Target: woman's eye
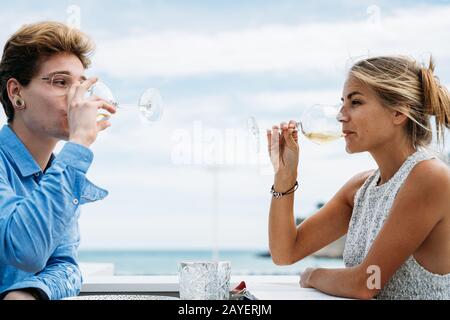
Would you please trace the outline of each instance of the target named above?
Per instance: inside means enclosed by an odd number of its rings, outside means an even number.
[[[354,106],[361,105],[361,102],[357,100],[353,100],[351,103],[353,107]]]

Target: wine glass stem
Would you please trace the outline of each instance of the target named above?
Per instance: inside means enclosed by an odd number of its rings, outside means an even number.
[[[133,108],[137,108],[140,106],[133,104],[120,104],[115,107],[123,109]]]
[[[300,129],[302,133],[302,134],[306,135],[306,133],[303,128],[302,122],[300,121],[299,121],[295,124],[297,124],[297,128],[301,128]]]

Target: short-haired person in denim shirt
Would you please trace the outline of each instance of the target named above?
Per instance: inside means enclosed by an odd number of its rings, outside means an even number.
[[[89,57],[94,47],[91,41],[84,33],[58,22],[41,22],[22,27],[6,43],[0,65],[0,100],[7,117],[7,122],[0,131],[0,299],[11,300],[42,299],[60,299],[78,294],[81,288],[82,278],[76,259],[79,242],[78,220],[80,205],[105,198],[108,192],[92,184],[85,175],[93,159],[89,146],[95,141],[98,133],[111,125],[107,120],[97,121],[98,108],[115,114],[115,107],[96,97],[86,98],[86,91],[98,80],[94,78],[86,79],[84,73],[90,62]],[[56,157],[53,153],[56,144],[62,140],[67,142]]]

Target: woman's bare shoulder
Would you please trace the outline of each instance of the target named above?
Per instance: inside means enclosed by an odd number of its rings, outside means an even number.
[[[450,168],[446,163],[439,159],[429,159],[417,163],[412,169],[400,190],[397,196],[395,205],[401,208],[405,214],[416,214],[418,209],[422,211],[421,221],[427,220],[431,222],[441,221],[445,218],[448,222],[450,218],[450,196]],[[422,213],[426,211],[426,216]]]
[[[431,159],[422,161],[415,165],[411,171],[405,184],[411,184],[424,187],[433,192],[437,192],[450,191],[450,168],[448,164],[439,159]]]
[[[433,159],[425,160],[420,162],[415,165],[411,172],[412,173],[421,172],[419,173],[427,174],[429,173],[439,175],[444,175],[444,177],[449,178],[450,176],[450,166],[446,163],[439,159],[435,158]]]
[[[361,172],[356,174],[348,180],[341,190],[344,194],[344,196],[349,206],[353,208],[354,202],[354,198],[357,192],[368,178],[377,170],[374,169]]]

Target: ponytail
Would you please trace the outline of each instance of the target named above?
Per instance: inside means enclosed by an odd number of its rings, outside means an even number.
[[[423,107],[426,113],[432,116],[435,116],[436,132],[438,143],[442,141],[444,144],[444,138],[445,128],[450,128],[450,94],[446,87],[442,85],[439,80],[434,74],[435,65],[433,60],[431,57],[428,68],[424,67],[425,66],[420,67],[420,74],[423,96]]]

